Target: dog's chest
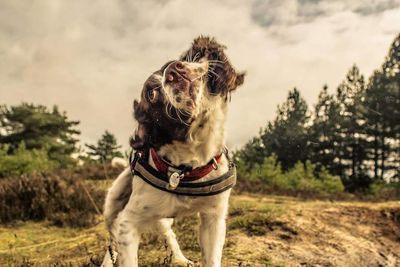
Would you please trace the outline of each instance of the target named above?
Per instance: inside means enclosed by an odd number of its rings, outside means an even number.
[[[141,218],[168,218],[179,217],[199,212],[218,212],[218,209],[224,208],[227,204],[230,192],[230,189],[217,195],[209,196],[194,197],[188,196],[182,196],[160,190],[148,184],[138,177],[134,177],[133,182],[133,194],[127,206],[127,208],[136,214],[140,214]]]

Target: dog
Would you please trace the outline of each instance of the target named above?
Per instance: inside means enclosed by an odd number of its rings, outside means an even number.
[[[131,146],[136,153],[131,168],[126,168],[113,183],[107,194],[104,211],[105,221],[111,237],[112,245],[103,261],[103,266],[125,266],[134,267],[138,266],[138,248],[141,234],[145,231],[156,231],[165,236],[173,266],[190,266],[194,264],[183,255],[172,229],[173,218],[198,213],[200,218],[199,241],[201,249],[201,266],[214,267],[221,266],[222,252],[225,238],[228,203],[232,184],[219,192],[199,196],[175,192],[186,178],[197,177],[185,183],[206,184],[229,172],[231,164],[228,155],[225,151],[225,133],[224,126],[231,93],[244,82],[245,73],[236,71],[225,54],[226,47],[220,44],[213,38],[201,36],[193,41],[191,48],[177,60],[168,62],[147,79],[142,90],[140,101],[134,101],[134,117],[138,123],[137,130],[131,140]],[[164,177],[170,177],[166,189],[161,186],[156,186],[133,171],[138,156],[145,158],[142,164],[147,164],[159,172],[164,167]]]

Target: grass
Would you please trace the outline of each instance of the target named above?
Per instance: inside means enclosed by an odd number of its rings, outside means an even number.
[[[400,203],[396,202],[334,202],[318,200],[299,200],[291,197],[250,195],[232,195],[230,202],[227,236],[223,254],[223,266],[252,266],[278,267],[284,261],[289,267],[300,262],[307,262],[314,266],[319,265],[330,266],[338,261],[342,260],[340,266],[346,266],[345,261],[350,258],[355,262],[354,266],[364,266],[361,261],[367,258],[369,262],[382,261],[381,253],[400,260],[393,251],[398,251]],[[0,266],[95,266],[101,262],[107,247],[107,235],[104,225],[101,221],[97,225],[87,228],[55,227],[49,222],[22,222],[9,226],[0,226]],[[200,250],[197,240],[197,230],[199,222],[197,216],[176,219],[173,227],[184,254],[195,262],[200,260]],[[140,245],[139,254],[140,266],[170,266],[163,238],[149,234],[144,234]],[[338,257],[338,248],[347,247],[347,250],[339,250],[340,255],[346,254],[346,258]],[[374,236],[364,235],[367,230]],[[363,244],[369,244],[367,250]],[[374,253],[368,252],[372,248]],[[381,266],[390,266],[388,263]]]
[[[46,223],[20,223],[19,225],[11,227],[0,227],[0,266],[15,266],[29,259],[29,261],[45,265],[54,262],[59,262],[76,264],[95,256],[101,251],[98,249],[103,247],[106,241],[106,233],[102,225],[87,229],[62,228],[50,226]]]
[[[0,227],[0,266],[96,266],[92,263],[99,263],[106,249],[107,234],[103,222],[88,229],[80,228],[61,228],[52,226],[48,223],[21,222],[13,226]],[[254,266],[254,264],[262,264],[259,266],[274,266],[271,260],[267,256],[254,259],[243,257],[238,257],[236,235],[240,232],[249,236],[265,234],[270,224],[283,212],[273,204],[267,203],[260,199],[241,196],[233,196],[231,200],[231,206],[228,224],[229,229],[224,251],[225,261],[226,266]],[[197,240],[197,232],[198,220],[197,216],[177,219],[174,224],[174,228],[181,247],[187,257],[199,261],[200,249]],[[140,262],[145,266],[168,266],[168,257],[163,238],[147,234],[142,237],[139,253]],[[256,217],[262,218],[261,223]]]

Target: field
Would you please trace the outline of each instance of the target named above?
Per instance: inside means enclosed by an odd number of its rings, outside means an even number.
[[[303,200],[287,197],[256,195],[234,195],[231,199],[231,205],[228,222],[228,233],[224,251],[223,266],[400,266],[400,202],[338,202],[315,200]],[[95,226],[84,229],[54,227],[45,222],[36,223],[30,222],[22,222],[6,226],[0,226],[0,266],[97,266],[105,252],[107,235],[100,215]],[[170,266],[163,239],[147,234],[143,236],[139,254],[141,266]],[[196,232],[198,223],[197,216],[177,220],[174,227],[185,255],[195,261],[199,261],[200,251],[197,241]]]

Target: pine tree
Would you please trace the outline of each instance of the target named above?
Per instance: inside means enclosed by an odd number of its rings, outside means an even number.
[[[346,76],[346,78],[339,86],[337,90],[337,97],[340,108],[341,122],[339,131],[340,135],[339,146],[340,152],[339,157],[339,161],[344,169],[342,176],[344,179],[348,190],[352,191],[369,187],[370,182],[365,166],[366,152],[365,147],[367,137],[363,127],[365,122],[363,119],[363,109],[365,89],[365,84],[363,75],[359,71],[358,67],[354,65],[349,71]]]
[[[106,130],[102,137],[98,140],[97,145],[94,145],[86,144],[86,146],[89,150],[88,154],[93,157],[94,157],[104,163],[106,162],[110,162],[114,157],[121,157],[123,156],[121,152],[118,150],[122,147],[118,145],[117,146],[117,141],[114,135],[108,131]]]
[[[239,150],[235,153],[234,158],[237,164],[241,164],[242,169],[246,171],[250,171],[252,169],[257,165],[262,164],[266,155],[265,149],[260,137],[254,137],[244,145],[242,149]]]
[[[400,35],[398,35],[392,44],[387,57],[380,70],[374,72],[369,82],[366,92],[365,110],[364,115],[367,123],[365,128],[371,138],[368,147],[370,161],[373,162],[374,178],[382,180],[392,180],[399,179],[400,167],[400,100]]]
[[[314,115],[312,126],[310,127],[309,138],[309,157],[312,162],[316,164],[318,170],[325,168],[330,171],[330,173],[341,176],[343,171],[339,163],[340,151],[338,146],[341,142],[341,137],[338,130],[341,124],[340,108],[339,104],[334,96],[328,93],[328,87],[325,85],[319,94],[317,103],[314,110]]]
[[[75,128],[79,123],[79,121],[72,121],[68,119],[65,112],[61,113],[55,105],[50,112],[46,106],[23,103],[20,105],[8,107],[4,105],[0,107],[0,144],[7,144],[9,148],[8,153],[13,154],[18,148],[23,141],[27,150],[46,150],[50,159],[56,161],[62,166],[68,165],[73,162],[71,155],[77,151],[77,145],[78,139],[75,137],[81,133]]]
[[[286,170],[294,166],[296,162],[300,161],[305,162],[308,154],[307,147],[307,141],[308,137],[307,132],[307,124],[309,119],[308,112],[308,107],[304,99],[300,96],[300,92],[295,88],[289,92],[286,102],[279,106],[277,117],[272,123],[269,123],[261,136],[262,143],[266,151],[266,156],[273,154],[277,155],[278,159],[281,163],[283,168]]]
[[[387,122],[388,130],[387,136],[388,136],[389,147],[387,157],[388,161],[386,165],[387,169],[391,172],[388,177],[389,180],[395,180],[400,181],[400,108],[400,34],[398,34],[392,44],[387,57],[382,67],[386,77],[387,81],[385,90],[387,94],[385,98],[386,102],[384,113],[384,118]]]

